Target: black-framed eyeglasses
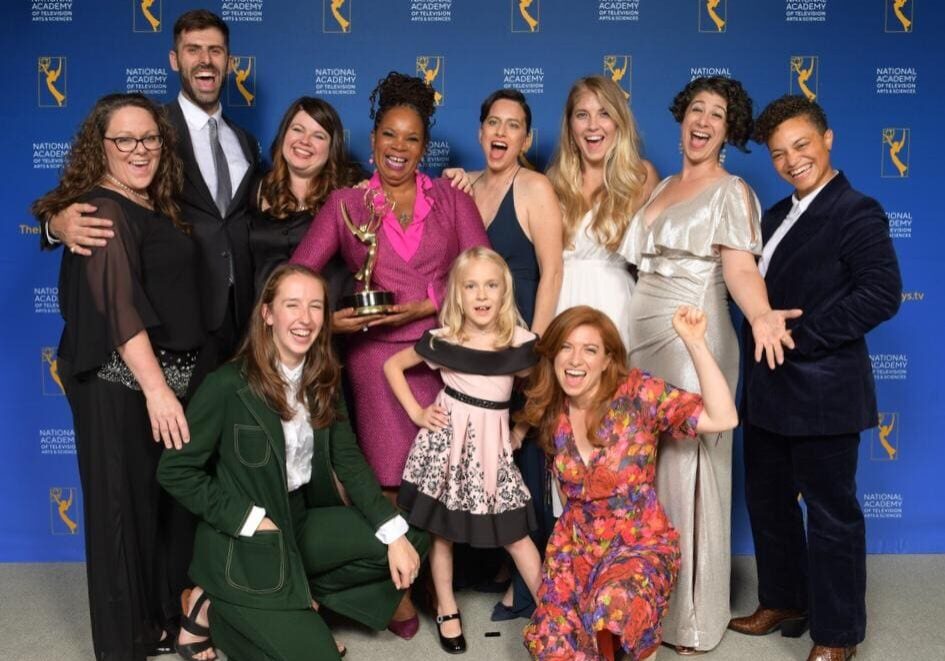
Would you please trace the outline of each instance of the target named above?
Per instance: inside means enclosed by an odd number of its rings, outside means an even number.
[[[113,142],[117,150],[124,153],[129,153],[135,151],[139,143],[143,144],[146,150],[150,151],[154,151],[158,150],[162,147],[164,140],[163,136],[156,134],[152,134],[139,139],[129,136],[109,137],[105,136],[104,139]]]

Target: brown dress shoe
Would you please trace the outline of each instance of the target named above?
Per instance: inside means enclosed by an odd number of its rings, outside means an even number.
[[[782,636],[793,638],[800,637],[807,628],[807,614],[803,611],[792,609],[770,609],[759,605],[754,613],[743,617],[733,618],[729,623],[728,628],[739,633],[758,636],[769,634],[780,629]]]
[[[833,647],[823,646],[815,644],[812,649],[808,657],[807,661],[847,661],[856,655],[856,646],[846,647]]]

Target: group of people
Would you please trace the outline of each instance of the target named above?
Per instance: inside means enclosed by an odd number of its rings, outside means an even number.
[[[392,71],[371,93],[371,173],[347,159],[338,113],[324,100],[303,96],[288,107],[271,147],[271,170],[261,172],[255,139],[221,112],[220,98],[229,52],[228,26],[207,9],[178,17],[169,58],[182,90],[164,109],[138,93],[102,96],[80,127],[58,186],[34,204],[44,247],[64,246],[59,287],[64,327],[58,363],[74,418],[85,513],[89,602],[96,659],[121,661],[176,651],[189,660],[211,661],[219,648],[231,659],[333,659],[345,654],[318,612],[321,607],[409,640],[420,626],[411,595],[427,556],[438,640],[450,654],[467,650],[454,588],[454,544],[507,550],[513,577],[492,618],[529,617],[524,644],[537,659],[651,658],[662,641],[684,656],[714,649],[727,628],[749,634],[801,635],[810,625],[813,661],[847,660],[865,638],[865,528],[854,488],[859,432],[876,424],[876,402],[864,335],[897,311],[902,284],[882,207],[856,191],[829,160],[833,136],[821,107],[801,96],[781,97],[754,117],[751,99],[738,81],[718,77],[693,79],[669,108],[680,127],[680,171],[663,179],[643,156],[636,125],[619,86],[602,76],[583,77],[572,86],[562,116],[559,144],[546,177],[524,160],[531,138],[531,111],[523,94],[506,88],[489,95],[481,105],[479,136],[486,165],[433,180],[420,170],[436,102],[424,80]],[[732,619],[729,609],[732,432],[740,419],[744,429],[747,499],[758,565],[759,607],[752,615]],[[768,148],[773,166],[794,192],[765,213],[748,183],[724,170],[725,145],[745,151],[751,138]],[[341,303],[359,279],[395,297],[388,309],[354,309]],[[729,299],[745,317],[741,359]]]

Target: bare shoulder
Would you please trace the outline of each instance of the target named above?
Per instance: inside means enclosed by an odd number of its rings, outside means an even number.
[[[652,193],[656,186],[660,182],[660,177],[658,172],[654,165],[648,160],[644,159],[642,162],[646,176],[644,184],[644,198],[647,199]]]
[[[553,187],[548,177],[539,172],[522,168],[516,176],[516,191],[519,191],[529,198],[543,198],[555,195]]]

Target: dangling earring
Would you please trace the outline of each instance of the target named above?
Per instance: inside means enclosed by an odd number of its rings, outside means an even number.
[[[372,165],[373,167],[374,161],[373,155],[370,155],[368,161],[369,165]]]
[[[684,150],[682,140],[680,139],[678,143],[678,150],[680,154],[683,154]]]
[[[726,158],[726,150],[724,146],[723,147],[720,151],[718,157],[718,161],[720,165],[724,165]]]

